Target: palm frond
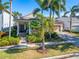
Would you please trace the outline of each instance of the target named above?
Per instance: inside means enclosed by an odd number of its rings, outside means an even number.
[[[4,6],[4,9],[8,9],[10,7],[8,6]]]
[[[4,6],[8,5],[8,7],[10,3],[8,2],[3,3]]]
[[[70,14],[70,11],[66,11],[63,16],[66,16],[69,12]]]
[[[36,13],[37,14],[40,10],[41,9],[37,8],[33,11],[33,15],[34,17]]]

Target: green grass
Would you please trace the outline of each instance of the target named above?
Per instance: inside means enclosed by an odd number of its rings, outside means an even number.
[[[47,49],[47,53],[44,54],[37,52],[37,50],[32,49],[34,50],[28,49],[18,49],[12,50],[14,49],[5,51],[0,51],[0,59],[37,59],[45,57],[49,57],[54,56],[66,54],[77,52],[79,52],[79,48],[75,47],[70,48],[72,47],[70,47],[62,51],[61,48],[64,46],[61,45],[57,47],[48,46]],[[67,47],[66,45],[65,48]]]
[[[72,32],[71,34],[73,34],[73,36],[79,37],[79,33]]]

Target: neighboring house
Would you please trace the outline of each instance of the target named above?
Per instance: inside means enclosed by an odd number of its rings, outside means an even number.
[[[70,17],[63,17],[59,18],[56,18],[56,20],[64,22],[63,23],[63,30],[70,30]],[[71,27],[72,31],[77,32],[79,32],[79,17],[77,15],[76,17],[72,17],[72,29]]]
[[[54,26],[55,27],[54,30],[56,32],[62,32],[64,27],[64,25],[62,21],[56,20]]]
[[[10,16],[10,12],[7,10],[3,10],[3,19],[2,18],[2,11],[0,9],[0,32],[3,26],[3,29],[9,28],[9,24]],[[11,26],[15,25],[14,24],[14,18],[12,14],[12,16],[11,19],[12,17],[11,22]],[[2,19],[3,20],[3,24],[2,21]]]

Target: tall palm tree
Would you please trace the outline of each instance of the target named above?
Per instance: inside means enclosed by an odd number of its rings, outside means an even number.
[[[66,0],[56,0],[56,2],[55,0],[53,4],[54,6],[52,8],[58,17],[60,17],[60,11],[66,11],[65,4],[66,6]]]
[[[43,10],[47,9],[46,8],[45,2],[47,1],[44,0],[36,0],[36,1],[40,7],[41,13],[43,16]],[[45,40],[44,35],[44,29],[43,25],[44,21],[43,22],[43,17],[41,17],[42,21],[41,20],[42,24],[41,22],[42,26],[41,28],[42,32],[42,36],[41,34],[42,40],[42,49],[45,50],[45,47],[44,42],[45,42],[44,38]]]
[[[3,31],[3,12],[4,10],[9,8],[9,2],[6,2],[2,3],[2,0],[0,0],[0,8],[2,15],[2,23],[1,21],[2,25],[1,28],[2,26],[1,31]]]
[[[61,11],[61,10],[65,10],[65,1],[62,0],[47,0],[47,2],[44,3],[47,3],[47,6],[46,6],[47,8],[50,9],[49,16],[50,17],[50,23],[49,23],[51,27],[53,25],[52,30],[55,30],[53,28],[54,27],[54,20],[53,19],[54,19],[54,14],[56,14],[58,17],[60,14],[59,14],[59,11]],[[51,38],[51,30],[48,31],[50,32],[50,38]],[[52,12],[53,12],[53,18],[52,18]],[[62,3],[62,4],[61,3]],[[52,22],[52,23],[51,22]],[[52,24],[53,23],[53,24]]]
[[[11,18],[12,14],[12,0],[10,0],[10,14],[9,25],[9,39],[11,36],[11,20],[12,16]]]

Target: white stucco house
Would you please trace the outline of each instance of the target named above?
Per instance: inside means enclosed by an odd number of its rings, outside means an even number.
[[[70,30],[70,17],[59,17],[61,18],[57,18],[55,19],[63,22],[63,30]],[[72,17],[72,28],[71,26],[72,31],[77,32],[79,32],[79,16],[75,16],[77,17]]]
[[[8,10],[3,10],[3,13],[2,12],[2,10],[0,10],[0,32],[2,28],[4,29],[9,27],[9,23],[10,13]],[[14,24],[14,18],[12,14],[11,21],[11,26],[15,25]],[[3,16],[2,18],[2,13],[3,15]]]

